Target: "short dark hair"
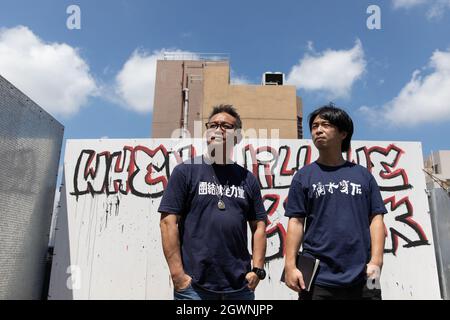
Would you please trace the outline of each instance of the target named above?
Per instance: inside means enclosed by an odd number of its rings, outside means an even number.
[[[342,141],[341,150],[342,152],[346,152],[350,147],[350,143],[353,133],[354,129],[353,122],[350,116],[345,111],[337,107],[332,103],[327,104],[317,109],[310,114],[308,118],[310,131],[312,131],[312,126],[314,119],[318,116],[323,119],[329,121],[333,125],[337,127],[340,132],[346,132],[347,134],[346,138]]]
[[[214,106],[213,109],[208,118],[208,122],[214,115],[221,113],[227,113],[232,116],[236,119],[235,126],[236,129],[241,129],[242,127],[242,123],[239,115],[234,106],[226,104],[219,104],[221,105]]]

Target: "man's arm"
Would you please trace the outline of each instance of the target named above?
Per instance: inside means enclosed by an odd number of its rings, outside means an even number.
[[[167,262],[174,286],[175,291],[176,290],[184,289],[188,287],[191,281],[191,277],[184,272],[181,256],[180,243],[178,227],[178,215],[165,213],[161,213],[160,223],[163,251]]]
[[[378,277],[383,265],[383,257],[385,241],[385,228],[382,214],[375,214],[371,217],[370,224],[371,248],[371,259],[367,266],[367,274],[369,278],[376,276],[378,271]]]
[[[262,268],[264,267],[265,258],[266,250],[266,223],[263,219],[258,221],[249,221],[250,228],[252,233],[252,247],[253,267]],[[246,275],[246,278],[249,283],[249,288],[254,291],[259,282],[259,278],[257,276],[254,272],[251,272]]]
[[[266,248],[266,225],[265,221],[261,220],[262,221],[251,221],[249,222],[252,233],[253,245],[252,253],[253,259],[253,267],[263,268],[264,267]]]
[[[304,230],[304,218],[291,217],[288,223],[288,227],[286,239],[286,247],[285,270],[285,282],[288,287],[294,291],[299,292],[306,288],[304,282],[302,273],[298,269],[296,265],[296,258],[301,244],[303,240]]]

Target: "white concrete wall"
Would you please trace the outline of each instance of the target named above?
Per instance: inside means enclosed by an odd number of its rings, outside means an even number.
[[[441,150],[437,152],[437,153],[439,168],[439,174],[443,176],[445,180],[446,179],[450,179],[450,150]]]
[[[436,182],[429,174],[426,174],[426,183],[428,189],[438,188],[442,188],[445,182],[450,180],[450,150],[441,150],[433,152],[426,160],[425,166],[432,175],[433,173],[433,177],[442,181],[440,183]],[[434,167],[436,164],[438,167],[438,173],[434,173]]]
[[[68,140],[64,162],[65,180],[61,197],[63,201],[57,224],[54,259],[50,288],[50,299],[172,299],[172,289],[168,270],[162,251],[160,240],[158,205],[169,174],[181,159],[187,159],[191,153],[202,154],[202,142],[198,140],[193,141],[151,140]],[[371,164],[371,170],[382,189],[382,194],[389,212],[385,217],[388,234],[385,249],[385,262],[381,283],[384,299],[439,299],[440,295],[433,241],[425,185],[421,144],[414,142],[353,141],[353,150],[348,159],[366,166]],[[285,236],[287,225],[283,207],[291,180],[298,168],[316,159],[318,154],[310,140],[291,140],[269,141],[243,141],[236,149],[245,152],[236,152],[238,163],[244,164],[257,175],[261,183],[265,206],[269,210],[268,243],[266,258],[267,279],[262,282],[256,292],[256,299],[297,299],[296,295],[279,281],[283,266]],[[258,168],[251,167],[252,158],[258,160]],[[261,147],[270,146],[269,152]]]

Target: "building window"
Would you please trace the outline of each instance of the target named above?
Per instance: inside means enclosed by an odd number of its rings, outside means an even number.
[[[303,134],[302,121],[302,117],[297,116],[297,133],[298,139],[303,139]]]

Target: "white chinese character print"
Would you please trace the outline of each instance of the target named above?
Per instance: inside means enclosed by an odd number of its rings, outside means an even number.
[[[357,194],[362,194],[361,186],[360,184],[350,183],[350,184],[352,187],[352,193],[351,191],[352,196],[356,195]]]
[[[216,185],[213,183],[208,183],[208,194],[211,195],[216,195]]]
[[[238,192],[237,192],[238,190],[236,186],[234,185],[232,185],[230,189],[231,189],[231,196],[235,198],[239,197],[238,196]]]
[[[325,185],[326,188],[327,186],[328,193],[333,194],[334,189],[338,189],[339,188],[339,184],[336,184],[332,182],[329,182],[331,183]]]
[[[232,191],[230,187],[228,186],[226,186],[225,189],[225,196],[230,197],[232,197]]]
[[[242,199],[245,199],[245,192],[243,187],[238,187],[238,197]]]
[[[207,182],[200,182],[199,185],[199,195],[207,195],[208,193],[208,187]]]
[[[341,188],[341,190],[340,188],[341,193],[349,194],[349,181],[345,180],[342,180],[339,184]]]
[[[316,184],[311,185],[313,186],[313,191],[316,196],[316,198],[318,198],[322,195],[325,195],[326,193],[326,191],[324,185],[323,186],[321,182],[318,182],[317,186]]]
[[[322,184],[322,182],[318,182],[317,184],[312,184],[313,189],[313,193],[316,199],[327,194],[334,194],[334,191],[338,190],[342,193],[353,196],[362,194],[362,188],[361,184],[353,183],[347,180],[343,180],[338,183],[330,182],[326,184]],[[351,192],[349,191],[351,186]]]
[[[224,187],[221,185],[216,185],[216,191],[217,189],[216,193],[217,195],[222,196],[224,191]]]

